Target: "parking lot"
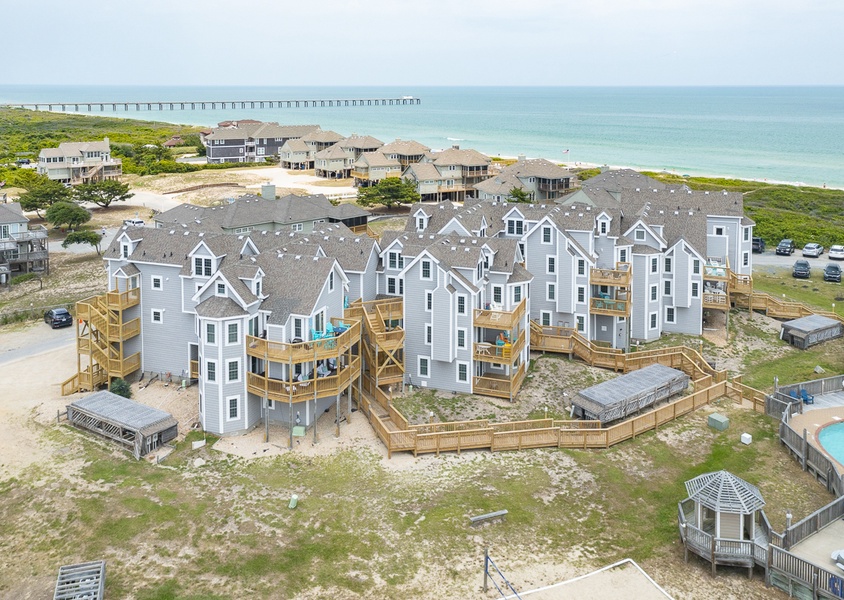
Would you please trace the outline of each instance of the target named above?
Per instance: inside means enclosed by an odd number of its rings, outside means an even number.
[[[753,253],[752,258],[752,263],[755,271],[759,267],[767,267],[792,268],[796,260],[805,260],[809,262],[813,270],[821,271],[829,262],[839,262],[844,264],[844,261],[830,261],[826,252],[818,258],[803,257],[800,249],[796,249],[792,255],[777,255],[774,250],[775,246],[760,254]]]

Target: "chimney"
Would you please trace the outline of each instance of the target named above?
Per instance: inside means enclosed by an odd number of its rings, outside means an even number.
[[[526,161],[526,155],[522,154],[519,154],[517,158],[517,160],[521,162]]]
[[[461,149],[460,148],[460,146],[456,144],[454,144],[453,146],[452,144],[452,149],[457,150]]]
[[[276,189],[275,185],[271,184],[263,184],[261,188],[261,197],[265,199],[274,200],[276,199]]]

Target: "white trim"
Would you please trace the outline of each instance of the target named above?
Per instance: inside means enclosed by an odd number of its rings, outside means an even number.
[[[540,311],[540,325],[545,326],[552,326],[552,311],[544,311]],[[545,321],[545,317],[547,317],[547,324]]]
[[[698,282],[690,282],[690,289],[691,297],[694,298],[699,298],[700,296],[700,283]]]
[[[463,361],[456,361],[456,381],[459,383],[469,383],[471,375],[469,362]],[[460,379],[460,366],[464,366],[466,370],[466,379],[464,380]]]
[[[163,276],[157,275],[152,275],[150,278],[150,289],[156,291],[163,291],[163,283],[164,279]],[[156,287],[156,281],[159,284]]]
[[[421,355],[417,357],[417,376],[421,378],[427,379],[431,379],[431,358],[427,356],[421,356]],[[421,375],[421,365],[423,360],[427,361],[426,362],[427,368],[427,375]]]
[[[219,373],[217,368],[218,364],[218,361],[214,359],[205,359],[205,370],[202,374],[203,379],[206,383],[221,384],[218,377]],[[213,364],[214,380],[207,379],[208,375],[212,370],[208,367]]]
[[[556,255],[546,255],[545,268],[546,266],[546,274],[551,275],[556,274],[556,265],[557,267],[556,259]],[[553,269],[551,267],[553,263]]]
[[[433,269],[434,267],[433,262],[429,259],[424,259],[420,261],[420,279],[424,281],[433,281]],[[426,263],[428,267],[428,274],[427,278],[424,274],[425,270]]]
[[[242,362],[240,358],[235,359],[225,359],[225,383],[238,383],[242,381],[243,375]],[[238,367],[237,375],[238,375],[237,379],[230,379],[230,363],[237,363]]]
[[[540,243],[545,245],[549,245],[553,244],[553,228],[547,225],[542,225],[540,229]],[[547,243],[545,240],[545,234],[546,230],[549,234]]]
[[[427,323],[424,326],[425,337],[424,338],[424,344],[429,346],[432,345],[433,332],[432,325],[433,324]]]
[[[648,330],[656,330],[659,324],[658,321],[658,312],[650,312],[648,319]]]
[[[457,349],[467,349],[469,344],[468,335],[468,328],[457,327],[456,330],[455,343]],[[463,334],[463,346],[460,345],[460,335],[461,331]]]
[[[648,301],[651,302],[658,301],[659,295],[658,284],[652,284],[650,287],[650,292],[648,297]]]
[[[676,308],[672,306],[665,306],[665,322],[667,323],[676,324]],[[673,311],[672,316],[674,318],[669,318],[669,311]]]
[[[576,292],[575,299],[576,303],[586,303],[587,301],[586,290],[586,286],[576,286]],[[583,296],[583,300],[580,300],[581,291]]]
[[[425,291],[425,312],[432,312],[433,302],[433,291]]]
[[[165,309],[158,309],[154,308],[150,310],[150,322],[157,324],[163,324],[164,320],[164,315]],[[156,319],[156,314],[158,314],[159,319]]]
[[[459,315],[464,316],[468,314],[468,296],[464,294],[456,294],[455,303],[456,310],[456,314]],[[460,310],[460,300],[464,301],[463,302],[463,311]]]
[[[225,324],[225,346],[232,346],[241,344],[240,325],[240,321],[226,322]],[[230,332],[229,329],[232,324],[236,327],[236,340],[233,342],[230,341],[229,336]]]
[[[217,346],[217,332],[216,323],[205,321],[205,327],[204,336],[206,345],[210,345]],[[208,328],[209,326],[213,328],[214,341],[208,341]]]
[[[663,296],[668,297],[672,296],[673,289],[672,280],[670,279],[664,279],[663,282]]]
[[[546,282],[546,301],[551,302],[556,302],[556,284],[553,282]]]
[[[225,421],[230,422],[240,420],[241,416],[241,395],[236,395],[234,396],[226,396],[224,409],[225,411]],[[230,404],[232,400],[236,400],[236,409],[237,413],[235,417],[230,417]]]

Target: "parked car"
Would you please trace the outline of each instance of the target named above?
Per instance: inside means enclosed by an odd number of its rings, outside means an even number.
[[[808,243],[803,247],[802,253],[804,257],[819,257],[824,253],[824,248],[822,245],[815,243]]]
[[[832,263],[829,263],[825,268],[823,274],[824,281],[841,283],[842,270],[840,265]]]
[[[789,239],[783,239],[778,245],[776,249],[776,255],[790,255],[794,253],[795,247],[793,240]]]
[[[67,309],[63,308],[55,308],[45,312],[44,317],[45,323],[49,324],[53,329],[73,325],[73,317]]]
[[[834,245],[830,247],[828,255],[829,258],[835,260],[844,260],[844,245]]]
[[[136,227],[143,227],[145,226],[145,222],[143,220],[139,219],[127,219],[123,221],[124,225]]]
[[[797,260],[794,265],[792,273],[793,277],[806,279],[810,278],[811,270],[809,262],[804,260]]]
[[[766,245],[764,240],[759,237],[752,237],[752,252],[757,253],[764,253]]]

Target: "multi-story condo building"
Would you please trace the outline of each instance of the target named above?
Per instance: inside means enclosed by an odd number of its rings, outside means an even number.
[[[314,165],[314,152],[310,146],[301,139],[290,139],[285,142],[279,150],[279,163],[281,167],[289,169],[302,170],[312,169]]]
[[[528,196],[529,200],[533,202],[554,201],[570,191],[573,186],[574,177],[571,172],[545,159],[530,159],[520,156],[517,162],[504,168],[498,175],[480,182],[474,186],[478,193],[477,197],[483,200],[500,201],[512,200],[510,193],[514,188],[525,192]]]
[[[30,226],[29,219],[25,217],[19,202],[0,204],[0,285],[6,285],[14,275],[27,273],[35,271],[44,271],[49,272],[49,255],[47,239],[48,233],[44,225]]]
[[[426,153],[421,162],[408,165],[402,176],[414,182],[423,201],[462,201],[473,196],[475,192],[474,186],[490,176],[489,166],[492,162],[488,157],[474,150],[461,149],[456,145],[444,151]]]
[[[368,186],[374,184],[383,179],[391,177],[400,178],[402,173],[402,167],[400,162],[395,158],[390,158],[380,151],[363,153],[354,163],[351,174],[355,181],[355,185],[360,186]]]
[[[371,136],[352,134],[352,135],[337,142],[340,148],[344,150],[350,159],[350,164],[360,158],[362,154],[377,151],[383,146],[383,142]]]
[[[401,165],[402,169],[406,168],[411,164],[417,163],[423,160],[426,154],[430,152],[430,148],[414,140],[405,140],[397,139],[379,148],[381,152],[390,159],[398,160]]]
[[[341,179],[350,177],[351,171],[355,158],[337,143],[330,147],[318,152],[314,156],[314,167],[316,176],[328,178]]]
[[[345,139],[342,135],[331,130],[327,130],[317,129],[305,135],[300,139],[308,145],[313,155],[320,151],[324,150]]]
[[[319,125],[280,125],[274,122],[239,121],[215,128],[211,132],[204,135],[202,139],[206,147],[206,157],[209,164],[229,162],[264,162],[268,156],[278,156],[280,150],[288,140],[300,138],[307,134],[319,129]]]
[[[37,172],[42,175],[46,175],[49,179],[69,185],[74,185],[118,178],[122,175],[122,161],[111,156],[109,140],[106,136],[103,141],[89,142],[65,142],[60,144],[58,148],[45,148],[40,151],[38,161]]]

